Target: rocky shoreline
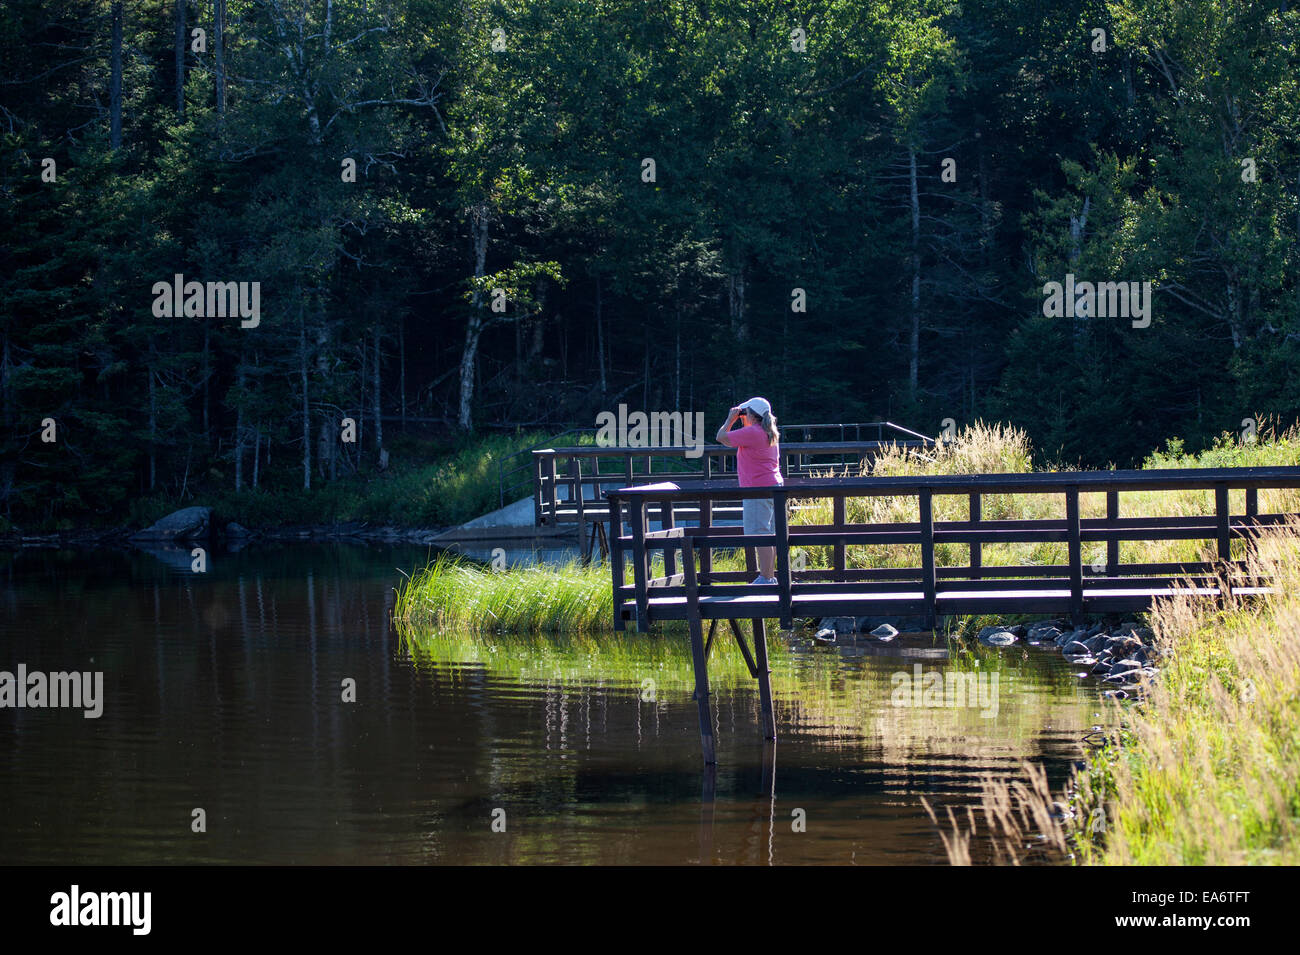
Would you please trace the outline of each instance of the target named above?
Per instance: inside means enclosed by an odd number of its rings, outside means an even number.
[[[235,550],[252,541],[279,542],[296,542],[400,543],[429,544],[447,528],[407,528],[388,525],[372,526],[366,522],[250,529],[237,523],[216,521],[210,508],[195,506],[174,512],[148,528],[80,529],[43,534],[30,534],[17,530],[0,536],[0,550],[44,549],[117,548],[186,542],[203,543],[219,543]]]
[[[1143,687],[1158,675],[1161,656],[1154,643],[1154,631],[1131,619],[1104,618],[1079,627],[1059,618],[1026,624],[985,626],[973,636],[954,638],[960,640],[973,640],[990,647],[1003,648],[1019,645],[1057,648],[1068,663],[1079,668],[1079,678],[1095,678],[1107,685],[1102,696],[1118,699],[1141,699]],[[894,624],[905,627],[915,624],[913,620],[838,617],[821,619],[814,640],[824,644],[835,643],[839,635],[847,633],[864,633],[883,643],[891,642],[901,632]]]

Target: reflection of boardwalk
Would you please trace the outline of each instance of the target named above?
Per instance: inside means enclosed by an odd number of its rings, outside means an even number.
[[[1068,614],[1077,620],[1087,613],[1146,610],[1154,599],[1184,588],[1209,597],[1266,593],[1268,581],[1244,579],[1244,561],[1231,559],[1233,538],[1249,539],[1254,530],[1298,517],[1288,513],[1259,514],[1259,490],[1300,488],[1300,467],[1266,467],[790,480],[784,487],[740,489],[730,482],[667,483],[615,490],[606,495],[611,516],[610,546],[616,629],[633,620],[640,631],[660,620],[686,620],[690,625],[705,761],[713,762],[712,725],[708,710],[707,658],[719,620],[726,620],[759,683],[765,738],[775,738],[766,655],[764,619],[776,618],[787,629],[796,617],[879,615],[924,617],[931,627],[940,614],[1021,613]],[[1213,514],[1121,517],[1120,494],[1201,491],[1213,494]],[[769,495],[775,500],[775,534],[745,536],[733,528],[713,525],[714,502]],[[1122,541],[1213,540],[1217,551],[1214,562],[1120,562]],[[1064,518],[982,520],[985,497],[1010,494],[1064,496]],[[848,499],[873,497],[916,498],[916,522],[851,523],[845,518]],[[985,565],[983,546],[1064,542],[1068,560],[1063,564]],[[920,565],[912,567],[849,567],[847,548],[907,545],[918,549]],[[832,519],[829,524],[789,524],[787,502],[830,499]],[[754,585],[754,546],[776,547],[776,585]],[[934,497],[959,496],[968,499],[966,520],[935,521]],[[716,572],[711,565],[714,550],[746,548],[745,572]],[[791,549],[828,548],[827,568],[792,569]],[[936,566],[936,546],[958,545],[970,555],[964,566]],[[1105,494],[1106,517],[1080,518],[1080,495]],[[1106,559],[1084,564],[1083,543],[1104,543]],[[750,619],[755,648],[751,655],[736,620]],[[678,526],[679,507],[688,507],[697,526]],[[1241,491],[1242,514],[1232,514],[1230,491]],[[663,576],[652,576],[652,559],[662,558]],[[651,510],[657,512],[662,529],[650,530]],[[627,583],[625,557],[631,557],[633,582]],[[702,621],[711,620],[707,644]]]

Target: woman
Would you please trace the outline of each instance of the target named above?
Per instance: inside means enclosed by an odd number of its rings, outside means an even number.
[[[729,410],[729,416],[715,437],[720,444],[736,448],[739,485],[745,487],[784,485],[780,470],[779,435],[769,401],[756,396]],[[745,534],[775,534],[773,502],[771,498],[753,498],[743,500],[743,525]],[[775,547],[755,548],[760,572],[753,584],[777,584],[774,574]],[[745,422],[744,426],[734,431],[730,430],[734,422],[743,415]]]

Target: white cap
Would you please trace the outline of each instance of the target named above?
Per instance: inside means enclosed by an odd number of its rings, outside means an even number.
[[[742,403],[740,406],[742,410],[751,409],[761,418],[771,412],[771,405],[767,400],[761,397],[754,397]]]

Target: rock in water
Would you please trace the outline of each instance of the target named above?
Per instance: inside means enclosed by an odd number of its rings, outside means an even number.
[[[819,643],[828,644],[836,642],[836,631],[831,628],[821,628],[814,636],[814,640]]]
[[[981,636],[981,642],[991,646],[1008,646],[1012,645],[1017,641],[1017,637],[1013,633],[1003,630],[996,632]]]
[[[871,631],[871,635],[884,642],[892,641],[897,636],[899,632],[896,628],[889,624],[881,624],[880,626]]]
[[[132,535],[132,539],[143,540],[181,540],[202,539],[209,536],[211,516],[211,509],[203,506],[192,506],[174,512],[163,518],[150,527]]]

